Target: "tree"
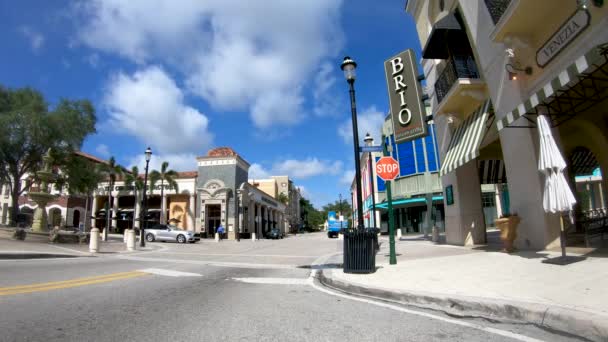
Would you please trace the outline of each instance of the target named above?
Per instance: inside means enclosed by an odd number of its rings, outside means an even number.
[[[342,202],[340,205],[340,200],[337,200],[333,203],[329,203],[324,206],[321,211],[323,217],[327,219],[329,211],[335,211],[333,212],[341,213],[348,222],[349,220],[349,227],[352,227],[350,220],[351,216],[352,210],[350,203],[346,200],[342,198]]]
[[[280,193],[277,198],[278,201],[286,205],[290,204],[289,203],[289,199],[288,196],[283,193]]]
[[[67,154],[80,148],[86,136],[95,132],[95,124],[96,120],[94,108],[90,102],[86,100],[71,101],[63,99],[51,110],[40,92],[30,88],[12,89],[0,86],[0,180],[4,183],[9,185],[12,198],[12,206],[11,219],[14,225],[19,211],[18,204],[19,196],[29,189],[32,183],[28,182],[22,187],[21,181],[24,176],[29,175],[35,178],[35,172],[40,169],[42,162],[42,157],[50,147],[54,153]]]
[[[325,220],[321,212],[314,208],[313,204],[307,199],[302,196],[300,200],[301,214],[301,219],[305,226],[317,230],[319,225],[323,224],[324,220]]]
[[[130,173],[125,174],[125,186],[133,186],[134,190],[135,198],[135,204],[140,203],[140,211],[141,209],[141,201],[139,197],[144,187],[144,183],[143,179],[139,175],[139,171],[137,166],[133,166]],[[133,214],[133,227],[135,227],[136,218],[135,211]]]
[[[107,235],[110,228],[111,216],[111,194],[114,187],[115,182],[118,177],[123,175],[123,170],[121,166],[117,164],[114,157],[112,156],[107,163],[101,164],[98,165],[98,170],[103,176],[104,174],[105,179],[109,181],[108,198],[108,203],[106,215],[106,229],[104,229],[104,235],[103,237],[104,241],[107,241]]]
[[[166,224],[166,214],[165,201],[162,200],[164,195],[164,184],[165,182],[177,192],[178,192],[178,185],[175,179],[177,178],[178,174],[175,170],[168,170],[169,163],[165,161],[162,163],[160,172],[156,170],[153,170],[150,175],[151,179],[151,185],[152,185],[159,181],[161,182],[161,214],[160,218],[161,224]]]
[[[56,187],[60,189],[65,187],[70,195],[86,195],[84,221],[84,230],[89,232],[90,228],[89,205],[94,192],[104,177],[96,163],[77,154],[72,154],[64,157],[64,160],[59,159],[62,165],[61,174],[56,183]]]

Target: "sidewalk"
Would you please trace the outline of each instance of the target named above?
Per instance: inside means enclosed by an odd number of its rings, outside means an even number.
[[[346,274],[340,269],[325,269],[320,277],[324,284],[347,292],[383,298],[421,307],[440,310],[453,315],[483,317],[493,319],[532,323],[595,340],[608,341],[608,255],[589,256],[583,261],[561,266],[543,263],[548,257],[556,257],[561,254],[552,251],[504,253],[476,248],[436,245],[418,238],[406,237],[396,243],[398,265],[388,265],[388,239],[383,238],[381,248],[376,257],[377,272],[364,275]],[[331,262],[341,263],[341,255]]]
[[[148,245],[142,249],[138,245],[135,252],[131,252],[127,251],[122,235],[112,234],[108,234],[108,241],[100,241],[100,249],[98,253],[89,253],[89,244],[67,243],[50,243],[47,235],[40,235],[28,234],[24,241],[16,240],[12,239],[12,232],[5,229],[0,229],[0,259],[22,259],[47,257],[75,257],[103,255],[124,253],[135,253],[138,251],[150,251],[160,249],[156,246]]]

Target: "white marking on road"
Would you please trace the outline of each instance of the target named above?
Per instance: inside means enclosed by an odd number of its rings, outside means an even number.
[[[233,280],[246,283],[263,284],[269,284],[290,285],[308,285],[312,282],[307,278],[263,278],[247,277],[242,278],[232,278]]]
[[[158,258],[149,258],[133,256],[119,255],[115,258],[137,261],[158,262],[163,262],[183,264],[205,265],[214,266],[241,268],[269,269],[293,269],[298,267],[298,265],[278,264],[262,264],[248,263],[226,262],[207,261],[199,260],[176,259]]]
[[[53,247],[59,249],[72,252],[75,253],[79,253],[85,255],[90,255],[90,253],[88,252],[81,251],[69,248],[57,246],[52,244],[48,244],[47,246]]]
[[[185,272],[170,270],[154,268],[150,268],[146,269],[138,270],[139,272],[143,272],[157,275],[173,277],[200,277],[203,275],[196,273]]]
[[[254,257],[266,257],[289,258],[305,258],[309,259],[311,258],[315,258],[318,256],[305,256],[287,255],[265,254],[232,254],[224,253],[226,254],[216,253],[211,253],[207,254],[190,252],[174,252],[170,250],[166,250],[161,252],[168,254],[187,255],[210,256],[221,256]]]

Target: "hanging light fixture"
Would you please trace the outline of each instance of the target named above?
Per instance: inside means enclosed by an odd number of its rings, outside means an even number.
[[[509,80],[517,80],[519,72],[523,72],[527,75],[532,75],[533,71],[532,67],[529,66],[522,69],[517,67],[512,64],[506,64],[505,66],[507,73],[508,71]]]

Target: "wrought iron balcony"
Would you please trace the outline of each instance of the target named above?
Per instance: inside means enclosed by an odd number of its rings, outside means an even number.
[[[444,68],[434,85],[438,103],[440,103],[450,90],[455,83],[461,78],[472,79],[479,79],[479,74],[475,62],[472,56],[454,56],[447,60]]]
[[[487,7],[490,14],[494,23],[494,24],[498,23],[503,14],[509,6],[512,0],[485,0],[486,7]]]

